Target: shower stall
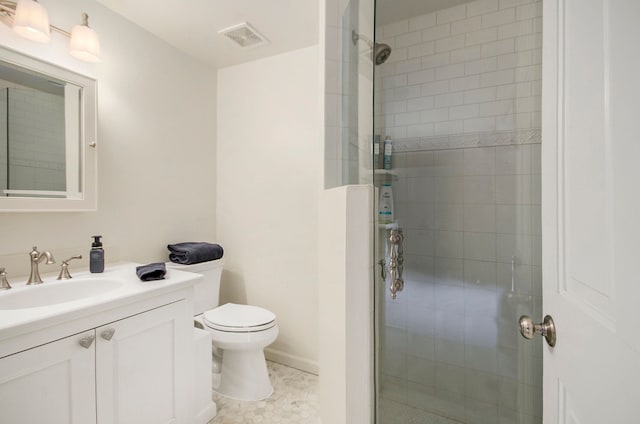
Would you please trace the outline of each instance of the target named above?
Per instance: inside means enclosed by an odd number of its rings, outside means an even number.
[[[378,196],[382,185],[391,186],[393,219],[390,223],[377,219],[380,203],[374,201],[374,251],[375,393],[375,421],[379,424],[431,423],[436,424],[538,424],[542,422],[542,339],[527,341],[519,335],[518,318],[523,315],[541,316],[541,115],[542,1],[532,0],[476,0],[472,1],[404,0],[352,0],[338,3],[339,52],[335,62],[338,124],[327,129],[325,186],[372,183]],[[392,140],[391,166],[384,167],[384,139]]]

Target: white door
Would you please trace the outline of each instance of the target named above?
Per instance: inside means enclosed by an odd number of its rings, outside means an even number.
[[[543,119],[542,165],[543,187],[543,246],[544,312],[553,316],[557,329],[556,348],[544,347],[544,424],[640,424],[640,334],[638,327],[640,304],[640,107],[640,0],[546,0],[544,4]]]
[[[59,424],[70,424],[75,423],[90,424],[96,422],[95,409],[95,375],[94,371],[95,355],[94,330],[72,336],[21,352],[0,359],[0,422],[4,424],[44,423]]]
[[[191,412],[189,408],[192,358],[192,320],[190,316],[191,305],[185,301],[179,301],[96,329],[96,352],[97,414],[99,423],[124,424],[186,424],[191,422]]]

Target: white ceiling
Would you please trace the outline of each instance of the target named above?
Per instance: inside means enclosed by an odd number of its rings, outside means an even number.
[[[153,0],[97,0],[102,4],[177,48],[196,58],[217,68],[224,67],[261,58],[312,45],[318,43],[319,7],[318,0],[195,0],[183,1]],[[220,35],[217,31],[242,23],[247,22],[270,41],[269,43],[251,48],[241,48],[226,37]]]
[[[318,43],[319,17],[319,0],[192,0],[181,2],[163,0],[97,0],[102,4],[189,55],[218,68],[254,60],[309,46]],[[470,0],[376,0],[377,14],[377,24],[381,25],[417,16],[468,2]],[[269,43],[254,47],[242,48],[217,32],[246,21],[268,39]]]

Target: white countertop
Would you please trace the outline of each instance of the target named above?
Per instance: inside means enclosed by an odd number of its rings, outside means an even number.
[[[41,306],[17,309],[4,309],[0,306],[0,341],[22,334],[85,317],[165,294],[182,289],[189,288],[202,275],[168,268],[165,279],[145,282],[139,280],[134,269],[141,264],[133,263],[122,263],[114,265],[107,265],[103,273],[92,274],[87,271],[73,273],[73,278],[69,280],[56,280],[56,275],[43,277],[44,283],[37,285],[26,286],[26,282],[11,282],[13,288],[5,291],[0,291],[0,305],[4,296],[9,296],[22,292],[35,291],[46,286],[70,284],[88,284],[99,280],[102,285],[114,284],[117,288],[95,295],[75,300],[59,302],[54,304]],[[43,304],[42,299],[38,303]]]

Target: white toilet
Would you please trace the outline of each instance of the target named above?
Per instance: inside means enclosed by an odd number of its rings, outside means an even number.
[[[213,389],[221,395],[235,399],[255,401],[267,398],[274,392],[270,382],[263,350],[277,339],[278,330],[273,313],[261,307],[228,303],[219,307],[219,291],[224,259],[189,265],[167,263],[167,268],[202,274],[204,278],[194,285],[194,313],[196,321],[202,324],[203,328],[211,333],[213,346],[222,351],[222,357],[219,386],[214,383]]]

